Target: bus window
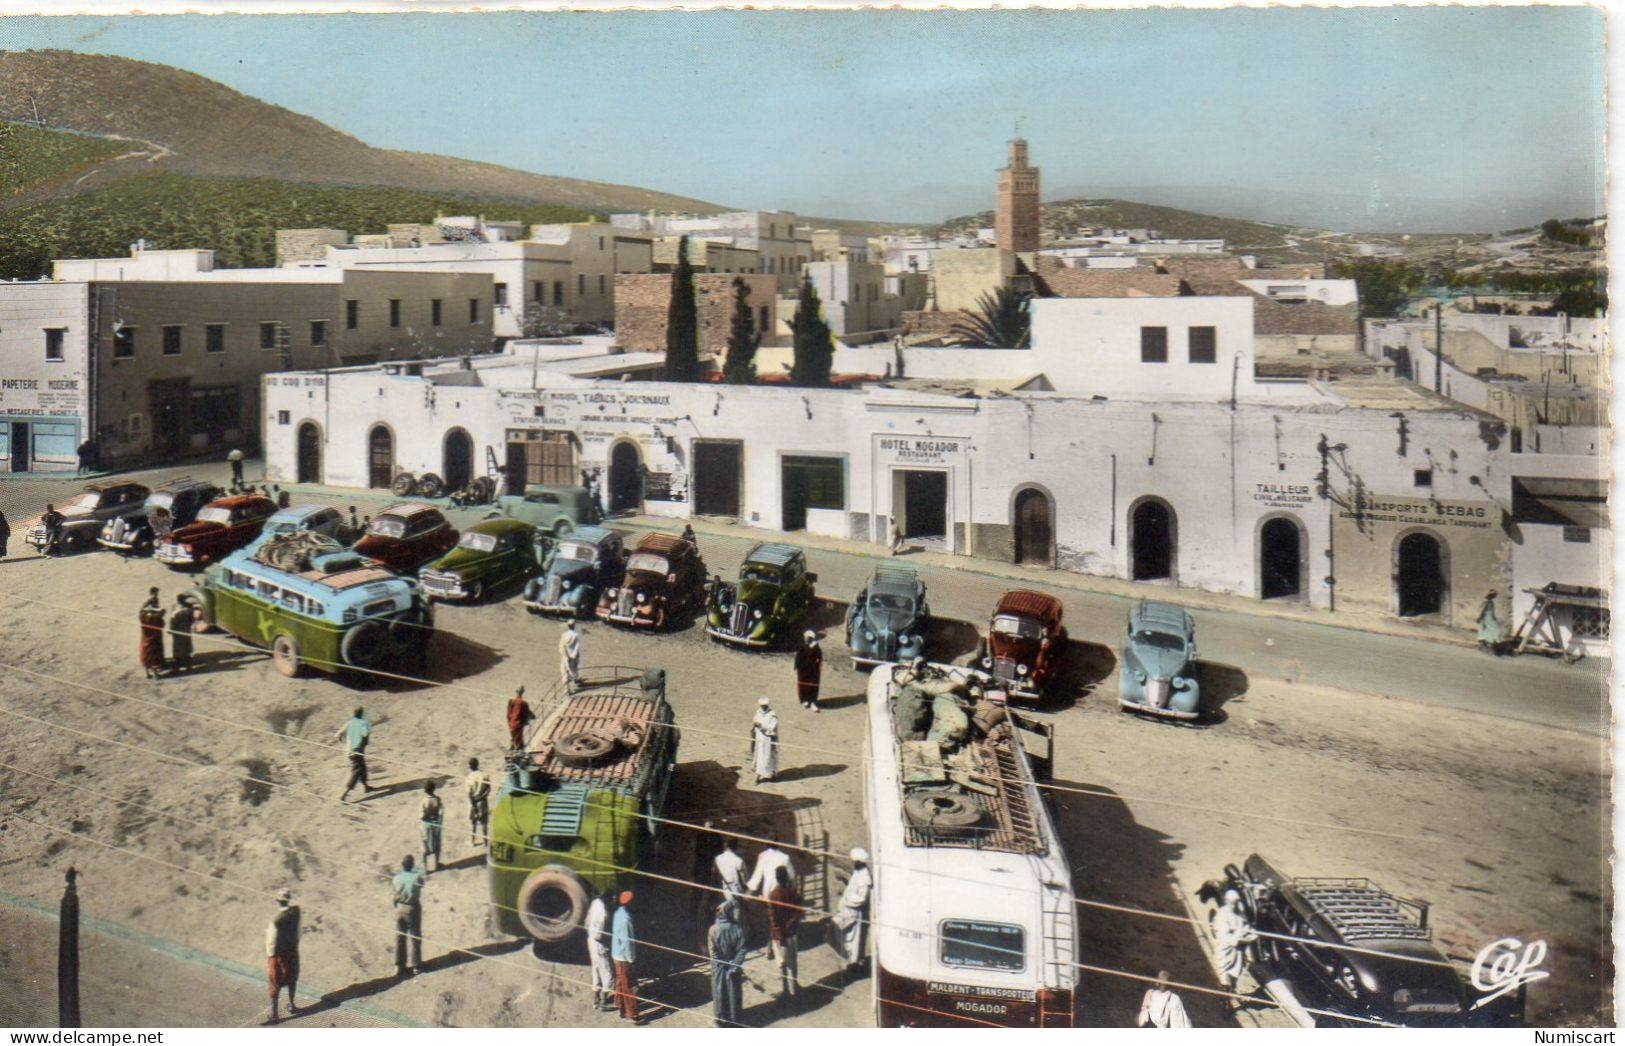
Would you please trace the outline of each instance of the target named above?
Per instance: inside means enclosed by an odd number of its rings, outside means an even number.
[[[303,596],[297,592],[287,591],[283,591],[281,601],[283,605],[296,612],[303,613],[305,609],[305,601]]]
[[[325,611],[324,605],[320,602],[313,600],[309,600],[307,607],[307,611],[310,615],[320,617],[324,615]]]
[[[280,593],[278,586],[271,582],[263,580],[260,580],[257,585],[257,592],[260,597],[270,601],[276,601]]]
[[[944,964],[972,968],[1020,971],[1025,966],[1024,932],[1020,926],[967,920],[943,920],[940,931],[941,960]]]

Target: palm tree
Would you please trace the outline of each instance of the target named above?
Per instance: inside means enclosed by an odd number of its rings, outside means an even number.
[[[977,345],[992,348],[1026,348],[1030,337],[1030,295],[1007,286],[1000,286],[990,293],[983,293],[978,300],[978,311],[952,326],[951,333],[968,339]]]

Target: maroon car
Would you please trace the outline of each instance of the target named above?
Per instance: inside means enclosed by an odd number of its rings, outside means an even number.
[[[670,617],[704,601],[707,583],[705,566],[693,543],[671,535],[651,533],[643,537],[626,562],[624,578],[619,586],[605,589],[595,612],[600,620],[636,628],[664,629]]]
[[[231,496],[213,501],[199,511],[193,522],[171,531],[155,551],[154,558],[174,568],[207,565],[246,545],[259,535],[267,519],[278,510],[275,502],[264,496]]]
[[[1039,700],[1055,672],[1066,644],[1067,634],[1062,622],[1063,608],[1061,601],[1054,596],[1028,590],[1011,590],[1001,597],[990,624],[982,667],[1006,688],[1010,699]]]
[[[389,507],[371,519],[364,534],[354,547],[355,552],[399,573],[410,573],[424,564],[440,557],[458,544],[459,533],[436,507],[415,503],[403,503]]]

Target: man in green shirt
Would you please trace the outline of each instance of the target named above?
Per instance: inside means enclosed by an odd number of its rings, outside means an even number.
[[[421,934],[422,913],[421,900],[425,877],[415,867],[415,858],[409,854],[403,857],[400,870],[392,881],[395,914],[396,976],[403,977],[417,974],[421,964],[422,939]],[[410,944],[410,961],[408,964],[408,944]]]

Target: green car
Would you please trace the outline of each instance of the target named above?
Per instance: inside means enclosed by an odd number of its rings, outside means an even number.
[[[707,634],[721,642],[758,649],[770,646],[780,637],[792,632],[814,602],[817,575],[807,570],[804,552],[799,547],[774,543],[761,543],[752,548],[741,565],[739,583],[731,584],[717,579],[711,584],[707,605]]]
[[[508,518],[521,520],[556,537],[563,537],[579,526],[600,523],[603,517],[598,505],[584,486],[530,484],[523,496],[505,495],[497,499],[496,508],[487,515],[487,519]]]
[[[542,566],[537,552],[538,536],[535,526],[515,519],[499,518],[481,522],[464,531],[457,545],[419,573],[419,582],[425,594],[434,599],[478,601],[487,593],[510,583],[521,583],[535,574]]]

